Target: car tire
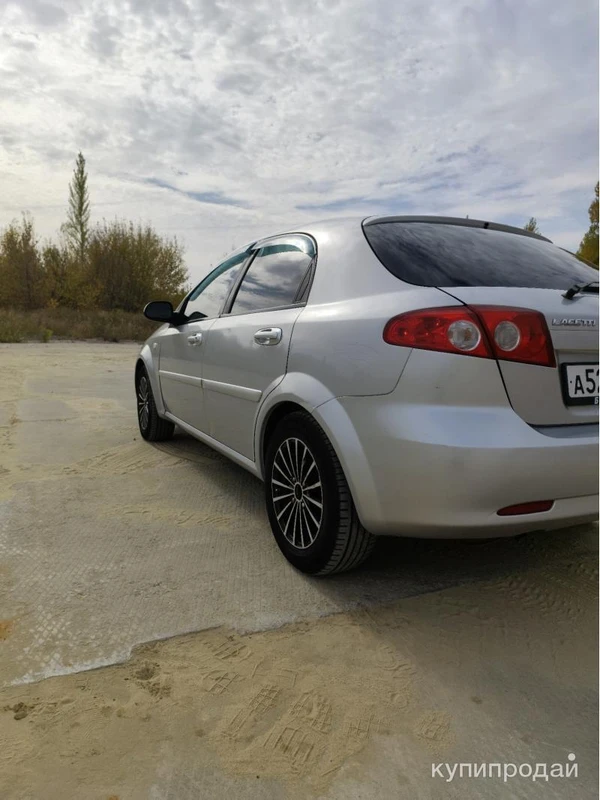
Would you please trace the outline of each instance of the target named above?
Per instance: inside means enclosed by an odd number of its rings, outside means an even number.
[[[306,412],[294,412],[283,419],[277,426],[267,445],[265,461],[265,480],[267,512],[275,539],[282,553],[295,568],[307,574],[323,576],[352,569],[364,561],[372,551],[376,539],[362,525],[358,517],[347,482],[338,458],[328,438],[315,420]]]
[[[138,369],[136,377],[136,393],[138,424],[141,435],[146,440],[152,442],[164,441],[170,439],[173,435],[175,427],[173,423],[160,417],[157,411],[149,378],[146,368],[143,366]]]

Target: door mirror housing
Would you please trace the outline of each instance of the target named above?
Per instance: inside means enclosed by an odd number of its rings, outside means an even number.
[[[146,317],[151,320],[164,323],[168,323],[178,325],[182,324],[186,319],[184,314],[174,311],[171,303],[167,301],[152,301],[146,305],[143,312]]]

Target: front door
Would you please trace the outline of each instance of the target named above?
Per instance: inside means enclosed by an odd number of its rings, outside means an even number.
[[[160,339],[159,372],[161,391],[166,408],[174,417],[206,433],[207,426],[204,395],[202,387],[203,357],[207,333],[218,318],[237,274],[248,257],[247,251],[231,257],[216,268],[191,292],[180,311],[186,316],[186,322],[178,327],[172,326]]]
[[[208,435],[254,461],[254,427],[260,403],[285,376],[288,353],[294,324],[303,307],[302,294],[315,255],[314,244],[308,236],[293,235],[256,244],[256,255],[247,270],[228,311],[215,321],[208,331],[203,356],[203,382],[205,413],[209,426]]]
[[[184,324],[178,327],[172,327],[160,338],[159,367],[159,377],[163,399],[166,409],[178,419],[197,428],[201,427],[204,409],[204,401],[201,383],[202,371],[202,342],[208,328],[215,322],[215,318],[204,321],[199,320]]]

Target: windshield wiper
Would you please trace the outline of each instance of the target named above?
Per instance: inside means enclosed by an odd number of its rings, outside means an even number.
[[[594,293],[599,294],[599,281],[593,281],[583,285],[575,284],[568,289],[562,296],[567,299],[572,299],[576,294],[588,291]]]

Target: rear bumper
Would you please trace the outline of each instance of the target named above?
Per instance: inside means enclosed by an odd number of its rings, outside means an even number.
[[[385,396],[337,398],[318,408],[321,423],[332,438],[345,471],[361,520],[367,529],[376,534],[437,538],[480,538],[515,535],[527,531],[571,526],[598,519],[598,431],[592,426],[583,426],[581,431],[569,430],[567,437],[534,429],[523,421],[509,406],[459,407],[402,403],[394,393]],[[541,500],[554,500],[554,505],[548,512],[506,517],[497,516],[497,511],[507,506]]]

